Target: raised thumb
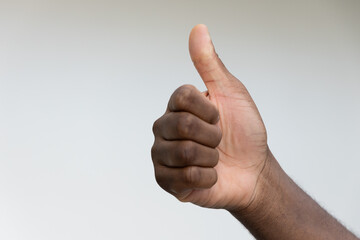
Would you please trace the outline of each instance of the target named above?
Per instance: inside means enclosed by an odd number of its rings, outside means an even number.
[[[233,79],[229,76],[231,75],[219,58],[215,51],[210,35],[206,26],[201,24],[195,26],[192,30],[190,34],[189,41],[189,50],[191,58],[196,68],[207,88],[210,94],[216,94],[214,95],[225,94],[233,85]]]

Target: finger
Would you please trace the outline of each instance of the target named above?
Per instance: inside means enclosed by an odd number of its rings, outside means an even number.
[[[221,137],[221,131],[219,127],[215,125],[210,124],[204,121],[192,114],[187,112],[170,112],[165,115],[155,122],[154,127],[155,131],[155,135],[159,136],[166,140],[191,140],[203,145],[214,148],[220,143]]]
[[[216,183],[217,179],[217,174],[215,168],[205,168],[201,167],[193,166],[182,168],[169,168],[158,164],[155,168],[155,175],[157,183],[165,190],[170,193],[176,196],[180,196],[181,194],[190,190],[199,189],[204,189],[212,187]]]
[[[190,34],[189,41],[189,49],[191,58],[197,70],[205,84],[211,94],[216,94],[220,93],[225,94],[235,86],[239,85],[239,81],[229,76],[231,75],[217,55],[206,26],[201,24],[195,26],[192,30]]]
[[[174,92],[170,98],[168,106],[169,111],[176,112],[182,111],[191,113],[195,115],[201,119],[209,123],[214,124],[219,120],[219,113],[214,104],[209,101],[205,96],[192,85],[185,85],[180,87]]]
[[[218,163],[219,155],[218,151],[216,149],[205,146],[192,141],[170,141],[158,140],[154,145],[151,151],[153,161],[161,165],[172,167],[200,166],[201,167],[214,167]]]

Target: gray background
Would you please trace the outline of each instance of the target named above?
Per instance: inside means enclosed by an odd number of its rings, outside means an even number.
[[[158,187],[154,179],[150,151],[153,140],[151,129],[153,121],[163,113],[170,94],[179,86],[186,83],[205,89],[188,56],[188,35],[194,24],[203,23],[208,25],[218,53],[231,72],[247,86],[258,106],[268,130],[270,147],[281,165],[292,178],[332,214],[356,233],[360,235],[360,154],[359,150],[360,120],[360,1],[164,1],[81,1],[77,0],[59,1],[33,1],[0,0],[0,239],[37,239],[252,239],[245,229],[225,211],[206,209],[179,202]]]

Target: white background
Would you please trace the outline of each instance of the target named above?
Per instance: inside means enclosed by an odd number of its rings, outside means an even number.
[[[169,96],[178,86],[187,83],[205,89],[193,66],[188,55],[188,35],[194,24],[203,23],[208,25],[218,53],[231,72],[247,86],[258,106],[268,130],[270,148],[286,172],[304,189],[332,214],[353,231],[360,235],[360,138],[360,2],[356,0],[318,1],[134,1],[88,1],[70,0],[66,1],[0,0],[0,239],[12,240],[19,239],[43,240],[76,239],[252,239],[245,228],[224,210],[211,210],[179,202],[156,185],[150,154],[153,138],[151,130],[153,121],[163,113]]]

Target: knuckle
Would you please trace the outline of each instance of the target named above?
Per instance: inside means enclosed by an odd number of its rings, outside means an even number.
[[[194,160],[196,156],[196,149],[192,143],[190,142],[184,142],[180,149],[180,157],[184,165],[191,164]]]
[[[167,190],[169,186],[168,182],[169,182],[164,176],[158,168],[155,168],[155,179],[158,185],[165,190]]]
[[[151,157],[154,163],[157,158],[158,153],[158,151],[159,153],[158,148],[156,144],[155,142],[151,149]]]
[[[190,115],[192,114],[184,113],[186,114],[182,114],[178,119],[177,126],[177,131],[180,137],[190,137],[195,127],[195,123],[193,117]]]
[[[194,87],[191,85],[184,85],[180,87],[174,92],[174,104],[178,107],[176,108],[185,109],[193,102],[193,99]]]
[[[190,186],[198,182],[198,179],[200,179],[200,170],[196,167],[192,167],[185,168],[184,175],[184,181],[186,185]]]
[[[154,135],[157,134],[158,131],[160,126],[159,122],[161,122],[159,120],[161,119],[157,119],[154,123],[152,129]]]

